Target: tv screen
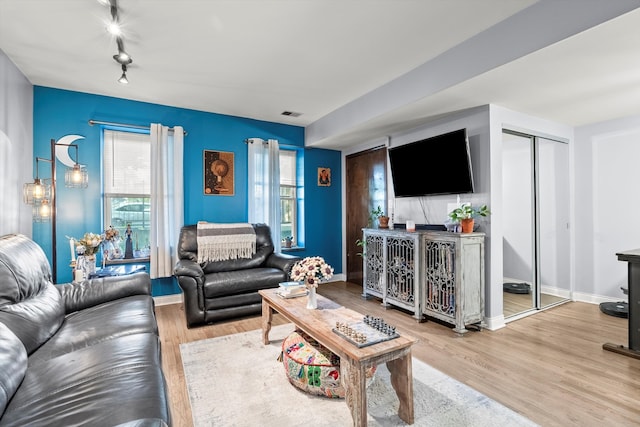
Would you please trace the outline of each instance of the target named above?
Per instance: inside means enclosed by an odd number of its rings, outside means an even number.
[[[474,188],[471,163],[466,128],[388,149],[394,191],[396,197],[411,197],[429,195],[473,193]]]

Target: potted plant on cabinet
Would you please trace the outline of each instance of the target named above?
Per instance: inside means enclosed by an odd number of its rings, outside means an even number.
[[[479,216],[486,217],[491,213],[486,205],[475,208],[470,204],[465,204],[450,212],[448,215],[450,219],[456,222],[459,222],[462,227],[462,233],[472,233],[474,226],[475,218]]]
[[[376,209],[372,210],[370,214],[369,221],[370,225],[373,225],[373,223],[376,219],[378,220],[379,228],[385,229],[389,227],[388,225],[389,221],[389,217],[385,215],[385,214],[379,205]]]

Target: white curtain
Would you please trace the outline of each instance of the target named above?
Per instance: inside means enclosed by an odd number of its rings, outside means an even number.
[[[184,223],[183,182],[183,127],[175,126],[171,135],[169,128],[160,124],[151,124],[151,216],[150,255],[150,278],[170,277],[177,260],[177,246],[180,230]]]
[[[248,142],[248,204],[249,208],[248,219],[249,223],[264,223],[269,225],[275,250],[279,252],[281,248],[281,235],[280,190],[279,157],[279,145],[277,140],[270,139],[266,141],[259,138],[250,138]]]

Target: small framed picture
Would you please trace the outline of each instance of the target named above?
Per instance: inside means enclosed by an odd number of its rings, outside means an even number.
[[[204,150],[203,159],[204,157],[204,195],[221,195],[234,196],[234,153],[210,150]]]
[[[331,186],[331,169],[326,167],[319,167],[318,170],[318,186]]]

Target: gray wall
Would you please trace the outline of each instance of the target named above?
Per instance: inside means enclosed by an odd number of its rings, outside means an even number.
[[[33,181],[33,86],[0,49],[0,205],[0,236],[11,233],[21,233],[31,237],[32,230],[31,207],[22,202],[22,187],[24,183]]]
[[[638,165],[640,157],[640,117],[636,116],[576,128],[575,159],[576,166],[574,175],[575,191],[575,258],[576,298],[597,302],[605,297],[620,301],[628,299],[619,288],[627,285],[627,263],[617,261],[616,252],[640,248],[640,228],[636,220],[640,215],[640,200],[638,186],[640,182],[640,169]]]

